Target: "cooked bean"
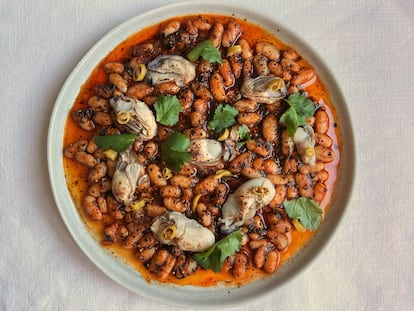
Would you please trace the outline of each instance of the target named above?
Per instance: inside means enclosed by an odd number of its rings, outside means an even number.
[[[96,182],[105,176],[107,172],[107,167],[105,162],[100,162],[89,171],[88,176],[88,180],[91,182]]]
[[[197,98],[201,98],[206,100],[210,100],[212,97],[212,95],[208,87],[198,82],[193,82],[191,86],[192,90],[194,94]]]
[[[247,40],[243,39],[240,39],[238,42],[238,43],[241,47],[242,52],[242,56],[243,60],[251,60],[253,57],[253,53],[251,48]]]
[[[150,178],[152,184],[153,184],[158,187],[165,186],[167,183],[166,179],[163,177],[162,172],[159,166],[155,164],[149,164],[147,167],[147,172]]]
[[[248,150],[253,152],[263,157],[268,157],[270,154],[272,150],[272,147],[270,143],[260,140],[255,140],[251,139],[246,142],[246,146]]]
[[[147,203],[144,208],[147,215],[151,217],[155,217],[163,215],[166,212],[166,208],[163,206],[152,203]]]
[[[214,99],[219,102],[221,102],[225,100],[226,99],[226,95],[224,85],[223,77],[218,72],[214,72],[210,78],[209,81],[210,88]]]
[[[88,188],[88,194],[92,196],[97,198],[98,197],[101,195],[101,187],[100,183],[92,183]]]
[[[328,115],[326,111],[322,109],[319,109],[315,114],[315,132],[319,134],[326,134],[329,128],[329,119]]]
[[[228,60],[224,58],[222,64],[219,64],[219,72],[223,79],[223,83],[226,88],[233,86],[235,82],[235,78],[233,74],[232,69]]]
[[[74,158],[76,153],[79,151],[85,151],[87,147],[89,141],[81,139],[71,144],[65,148],[64,152],[64,156],[68,158]]]
[[[72,114],[73,119],[77,124],[79,127],[87,131],[91,131],[96,128],[95,127],[95,123],[93,121],[93,117],[95,116],[96,112],[89,108],[90,109],[79,110],[75,110]]]
[[[116,62],[112,62],[104,64],[103,68],[106,73],[108,74],[112,73],[116,73],[120,74],[123,73],[124,69],[124,65],[122,63]]]
[[[163,205],[168,209],[174,211],[184,213],[186,210],[189,206],[188,202],[184,202],[173,197],[164,197],[163,200]]]
[[[249,266],[247,256],[242,253],[238,252],[240,253],[236,253],[235,258],[235,259],[232,271],[233,276],[237,279],[238,278],[242,278],[246,273]]]
[[[287,178],[282,174],[268,174],[266,177],[273,183],[271,184],[278,185],[286,185],[288,182]]]
[[[145,97],[152,94],[154,90],[154,87],[144,82],[138,82],[128,87],[128,90],[126,91],[126,95],[130,97],[135,97],[136,99],[141,100]]]
[[[179,187],[171,185],[165,185],[160,188],[160,193],[161,197],[166,197],[179,198],[181,195],[181,190]]]
[[[289,200],[297,198],[299,195],[298,189],[294,186],[288,186],[287,188],[286,195],[286,199]]]
[[[185,112],[191,111],[190,110],[194,100],[194,94],[190,89],[186,89],[182,91],[182,92],[179,96],[179,101],[184,111]]]
[[[208,137],[208,134],[206,130],[202,128],[190,128],[183,131],[183,133],[191,139],[204,139]]]
[[[311,178],[309,174],[304,174],[299,173],[295,174],[295,180],[298,187],[299,193],[302,197],[306,197],[308,198],[312,197],[313,193],[313,187]]]
[[[313,175],[312,180],[315,182],[323,182],[327,181],[329,177],[329,173],[325,170],[324,170],[311,174]]]
[[[87,195],[83,198],[83,202],[82,204],[84,209],[86,213],[92,220],[97,221],[101,221],[103,217],[102,213],[98,206],[96,198],[92,196],[88,195]]]
[[[193,110],[200,113],[206,113],[208,111],[209,105],[208,101],[204,99],[196,99],[193,104]]]
[[[169,275],[173,268],[175,263],[175,257],[170,254],[167,250],[163,249],[159,249],[152,257],[149,264],[148,269],[154,274],[161,279],[164,279]]]
[[[110,194],[106,196],[106,199],[108,211],[109,213],[113,218],[118,220],[123,218],[124,216],[120,209],[121,205],[115,198],[113,195]]]
[[[239,173],[242,169],[250,166],[254,158],[253,154],[249,152],[244,152],[236,157],[235,159],[230,162],[229,166],[229,170],[233,173]]]
[[[99,111],[101,112],[97,112],[93,119],[95,123],[105,127],[110,126],[112,123],[112,117],[110,113],[106,112],[103,112]]]
[[[244,124],[248,126],[249,127],[251,127],[260,122],[261,118],[260,114],[255,112],[242,112],[238,114],[237,119],[237,120],[240,124]]]
[[[212,27],[212,25],[206,20],[201,16],[199,16],[199,18],[195,20],[192,20],[193,23],[198,30],[206,31],[211,29]]]
[[[275,143],[277,141],[278,137],[277,120],[276,116],[272,114],[269,114],[263,119],[262,124],[262,134],[265,140],[269,142]]]
[[[78,151],[77,153],[76,151],[74,158],[79,162],[91,168],[95,166],[97,163],[97,162],[96,158],[92,155],[84,151]]]
[[[241,51],[240,53],[236,53],[227,57],[231,67],[231,69],[235,78],[236,79],[237,79],[241,76],[243,65],[243,61],[241,55]]]
[[[252,167],[246,167],[242,169],[241,168],[240,174],[241,172],[241,175],[247,178],[251,179],[259,177],[262,177],[262,175],[261,171],[256,169]]]
[[[110,108],[109,102],[107,99],[98,97],[99,96],[93,96],[89,98],[88,102],[88,106],[94,110],[95,111],[108,111]]]
[[[314,189],[313,198],[317,203],[321,203],[323,200],[328,190],[326,184],[325,184],[322,182],[317,182],[315,185]]]
[[[140,248],[151,248],[157,245],[158,243],[158,241],[156,237],[153,232],[147,232],[140,238],[137,244],[137,247]]]
[[[180,23],[178,20],[175,20],[171,21],[167,24],[162,26],[160,30],[161,34],[161,35],[165,37],[178,31],[180,27]]]
[[[210,193],[211,193],[218,187],[219,181],[214,175],[211,175],[202,180],[195,185],[195,193],[198,194],[204,195]]]
[[[212,199],[214,204],[218,206],[220,206],[224,204],[227,198],[227,195],[229,191],[227,187],[224,183],[221,183],[215,188],[214,193]]]
[[[287,189],[285,185],[276,185],[275,188],[275,195],[269,205],[271,208],[275,208],[280,206],[286,198],[287,194]]]
[[[256,44],[255,49],[257,54],[259,54],[263,55],[270,60],[275,60],[279,59],[280,55],[280,51],[273,45],[269,43],[265,42],[260,42]]]
[[[316,159],[325,163],[329,163],[335,160],[336,155],[333,149],[319,145],[316,145],[315,148],[315,153]]]
[[[299,54],[295,51],[291,49],[289,49],[284,51],[283,52],[283,57],[287,59],[294,60],[292,61],[297,61],[299,58]]]
[[[108,77],[111,84],[113,84],[120,92],[125,93],[126,93],[128,89],[128,85],[126,80],[124,80],[122,76],[120,74],[116,73],[110,73]]]
[[[280,62],[281,65],[285,68],[289,70],[294,73],[296,73],[300,71],[300,65],[294,61],[290,59],[283,58]]]
[[[251,77],[253,73],[253,66],[252,59],[248,59],[244,61],[242,68],[242,76],[243,80],[247,80],[247,79],[251,78]]]
[[[333,143],[333,141],[331,137],[325,134],[323,134],[315,133],[315,141],[316,143],[325,147],[331,147]]]
[[[267,273],[272,273],[276,271],[279,265],[280,259],[280,253],[276,250],[272,250],[268,252],[263,266],[263,270]]]
[[[144,147],[144,154],[146,159],[152,159],[157,155],[158,151],[158,146],[155,142],[151,141],[150,141],[146,143]]]
[[[179,93],[180,89],[180,87],[173,81],[166,81],[168,82],[163,82],[156,85],[155,90],[158,93],[165,95],[175,95]]]
[[[241,28],[240,24],[233,20],[231,20],[227,25],[225,28],[222,38],[222,46],[225,47],[231,47],[241,34]]]
[[[207,227],[211,225],[212,223],[212,217],[211,213],[206,205],[202,203],[198,203],[196,209],[199,219],[200,217],[200,222],[203,226]]]
[[[286,234],[280,232],[275,229],[274,226],[272,226],[268,229],[267,234],[267,236],[271,242],[275,245],[277,249],[281,251],[282,250],[286,249],[289,245],[289,240]]]
[[[272,245],[269,243],[267,242],[262,245],[258,247],[255,253],[253,259],[254,266],[260,269],[263,267],[268,253],[272,248]],[[260,240],[263,241],[267,241],[265,240]]]
[[[204,124],[207,120],[207,115],[205,114],[206,113],[193,111],[189,113],[189,116],[191,124],[194,127],[200,127],[204,125]]]
[[[183,188],[193,188],[197,182],[197,179],[193,177],[189,176],[181,175],[173,175],[169,181],[171,185]]]
[[[263,169],[266,174],[276,174],[280,173],[281,169],[277,163],[276,164],[275,160],[268,158],[270,159],[265,159],[263,163]]]
[[[215,47],[218,48],[221,46],[222,38],[223,38],[224,28],[222,24],[217,22],[215,23],[214,23],[212,28],[211,29],[209,37],[210,40]]]
[[[298,168],[298,163],[296,159],[297,158],[289,158],[287,159],[286,159],[283,165],[283,171],[286,173],[293,173],[297,172]]]
[[[253,59],[253,66],[254,72],[258,75],[267,75],[271,72],[270,71],[267,65],[268,61],[267,57],[266,57],[263,55],[255,55]]]
[[[136,253],[136,257],[142,262],[146,262],[150,260],[152,258],[156,251],[156,248],[150,248],[146,249],[140,250]]]
[[[294,142],[292,138],[289,134],[287,130],[283,130],[282,132],[281,139],[281,149],[282,153],[286,156],[290,156],[292,153],[294,149]]]
[[[239,110],[239,112],[254,112],[258,109],[259,105],[258,103],[252,100],[246,99],[242,99],[235,102],[233,106]]]
[[[292,83],[299,86],[304,84],[312,80],[315,76],[315,70],[312,68],[302,68],[292,79]]]
[[[195,176],[197,172],[197,168],[194,165],[190,164],[186,164],[188,165],[183,165],[178,173],[178,175],[191,176]]]
[[[282,77],[283,75],[284,70],[281,64],[275,61],[269,61],[267,65],[269,69],[270,73],[271,73],[277,77]]]

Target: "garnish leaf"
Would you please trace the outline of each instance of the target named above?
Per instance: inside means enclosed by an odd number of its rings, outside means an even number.
[[[175,95],[160,95],[157,99],[154,107],[156,111],[156,120],[164,125],[171,126],[175,125],[179,119],[179,113],[183,111],[182,107],[178,99]]]
[[[162,160],[166,162],[171,169],[176,172],[180,171],[182,165],[189,163],[191,159],[191,153],[187,151],[190,144],[190,139],[186,135],[179,133],[173,133],[168,137],[166,141],[161,144],[161,156]]]
[[[316,230],[319,226],[321,219],[322,210],[316,202],[308,198],[302,197],[298,197],[300,198],[289,200],[285,200],[283,203],[285,209],[288,215],[291,219],[299,219],[302,225],[306,228],[312,230]]]
[[[280,122],[285,123],[288,131],[291,137],[294,137],[295,132],[298,127],[306,124],[306,119],[314,115],[315,109],[311,100],[305,96],[298,93],[294,93],[284,100],[291,106],[284,112],[280,118]]]
[[[241,242],[243,236],[239,229],[238,231],[233,232],[217,242],[207,250],[201,253],[197,253],[193,255],[193,259],[201,266],[206,269],[210,269],[215,272],[219,272],[226,258],[232,255],[239,250]]]
[[[188,55],[188,58],[193,62],[197,60],[200,56],[204,59],[212,63],[216,62],[221,64],[223,62],[219,51],[212,43],[209,39],[206,40],[198,44],[192,49]]]
[[[238,138],[237,146],[239,147],[239,148],[245,144],[246,142],[250,140],[250,132],[248,127],[244,124],[238,127],[239,140]]]
[[[224,129],[229,127],[236,123],[235,117],[238,115],[239,111],[234,107],[230,105],[224,105],[220,104],[215,110],[214,112],[213,119],[208,122],[208,126],[213,130],[218,133],[222,132]]]
[[[134,141],[136,137],[136,134],[123,134],[119,135],[94,136],[94,141],[98,147],[105,150],[107,149],[111,149],[116,151],[119,152],[127,150],[129,147]]]

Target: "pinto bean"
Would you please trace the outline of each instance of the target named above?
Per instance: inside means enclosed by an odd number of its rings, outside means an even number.
[[[266,177],[273,183],[271,184],[278,185],[286,185],[288,182],[287,178],[282,174],[268,174]]]
[[[265,140],[269,142],[275,143],[277,141],[278,137],[277,120],[276,116],[272,114],[269,114],[263,119],[262,124],[262,134]]]
[[[225,28],[222,38],[222,46],[225,47],[231,47],[241,34],[242,32],[240,24],[233,20],[231,20],[227,25]]]
[[[313,198],[317,203],[321,203],[323,200],[328,190],[326,185],[322,182],[317,182],[315,185],[314,189]]]
[[[158,187],[165,186],[167,183],[166,179],[163,176],[160,167],[157,165],[152,163],[150,164],[149,164],[147,168],[147,172],[150,178],[151,183]]]
[[[315,133],[315,141],[316,143],[325,147],[331,147],[333,143],[333,141],[331,137],[325,134],[323,134]]]
[[[275,195],[269,204],[270,207],[273,208],[279,207],[283,202],[286,198],[287,194],[287,187],[284,185],[276,185],[275,188]]]
[[[246,274],[247,270],[249,267],[248,259],[246,255],[240,252],[235,254],[235,258],[233,267],[232,272],[233,276],[237,279],[237,278],[241,278]]]
[[[255,47],[256,53],[262,55],[263,55],[270,60],[275,60],[279,59],[280,55],[280,51],[273,45],[269,43],[265,42],[258,42]]]
[[[180,89],[180,87],[173,81],[166,81],[168,82],[163,82],[156,85],[155,90],[158,93],[165,95],[175,95],[179,93]]]
[[[318,172],[312,174],[313,176],[312,180],[315,182],[323,182],[327,181],[329,177],[329,173],[325,170],[322,170]]]
[[[249,127],[251,127],[260,122],[261,117],[259,113],[253,112],[240,112],[237,117],[238,123],[243,124],[244,124]]]
[[[193,111],[189,113],[190,122],[193,127],[200,127],[204,125],[204,124],[207,120],[207,116],[205,113],[194,111]]]
[[[87,195],[83,198],[82,205],[86,213],[92,220],[97,221],[101,221],[103,217],[102,211],[99,208],[97,203],[97,199],[95,197],[88,195]]]
[[[299,195],[298,189],[294,186],[293,187],[292,185],[287,187],[286,195],[286,199],[289,200],[297,198]]]
[[[233,106],[239,110],[239,112],[254,112],[258,109],[259,105],[258,103],[252,100],[246,99],[242,99],[235,102]]]
[[[156,248],[149,248],[140,250],[136,253],[136,257],[142,262],[146,262],[150,260],[152,258],[156,251]]]
[[[259,55],[254,56],[253,61],[253,66],[254,72],[258,75],[267,75],[271,72],[270,71],[267,64],[268,62],[268,58],[263,55],[257,54]]]
[[[204,139],[208,137],[208,134],[206,130],[202,128],[190,128],[183,131],[183,132],[186,136],[190,138],[190,140],[195,139]]]
[[[217,188],[219,184],[219,180],[214,175],[210,175],[195,185],[195,189],[194,190],[196,194],[199,194],[204,195],[210,193],[211,193]]]
[[[316,145],[315,148],[315,153],[316,159],[325,163],[329,163],[335,160],[336,155],[333,149],[319,145]]]
[[[318,172],[324,169],[325,165],[323,162],[319,161],[318,161],[313,165],[303,165],[299,168],[299,172],[303,174],[306,174]]]
[[[243,60],[251,60],[253,57],[253,52],[248,41],[244,39],[240,39],[238,42],[238,43],[241,47],[242,52],[242,56]]]
[[[78,151],[77,153],[76,151],[74,158],[79,162],[91,168],[95,166],[97,163],[97,159],[92,155],[84,151]]]
[[[158,151],[158,146],[155,142],[151,141],[150,141],[146,143],[144,147],[144,155],[146,159],[152,159],[157,155]]]
[[[272,273],[276,271],[279,265],[280,261],[280,253],[276,250],[272,250],[268,252],[263,266],[263,270],[267,273]]]
[[[208,111],[209,105],[208,101],[204,99],[198,99],[194,101],[193,106],[193,110],[200,113],[206,113]]]
[[[282,250],[286,249],[289,245],[289,239],[286,234],[280,232],[275,229],[274,226],[272,226],[268,229],[267,234],[267,236],[271,242],[275,245],[277,249],[281,251]]]
[[[308,82],[314,78],[316,73],[314,69],[312,68],[302,68],[292,79],[292,84],[300,86]]]
[[[227,58],[230,64],[231,68],[232,71],[235,78],[236,79],[237,79],[241,76],[243,64],[243,61],[241,56],[241,52],[239,53],[237,53],[227,56]]]
[[[283,54],[283,58],[288,59],[293,61],[297,61],[299,58],[299,54],[295,51],[291,49],[290,49],[283,51],[282,56]]]
[[[165,185],[160,188],[160,193],[161,197],[166,197],[179,198],[181,195],[181,191],[179,187],[171,185]]]
[[[315,127],[315,132],[319,134],[326,134],[329,128],[329,118],[327,112],[323,109],[319,109],[315,114],[315,122],[314,129]]]
[[[247,80],[247,79],[251,78],[253,71],[253,66],[252,59],[248,59],[243,62],[242,71],[242,76],[243,80]]]
[[[286,173],[293,173],[297,172],[298,168],[298,163],[297,159],[293,158],[289,158],[285,160],[283,167],[283,171]]]
[[[212,199],[213,203],[217,206],[220,206],[224,204],[227,198],[228,191],[229,191],[227,187],[224,183],[221,183],[215,188],[214,193]]]
[[[218,65],[219,72],[223,79],[223,83],[226,88],[233,86],[235,82],[235,78],[233,74],[231,66],[228,60],[227,59],[223,59],[223,63]]]
[[[171,185],[183,188],[193,188],[197,182],[197,179],[193,177],[189,176],[179,175],[173,175],[169,181]]]
[[[88,109],[75,110],[72,114],[72,117],[79,127],[86,131],[91,131],[96,128],[95,127],[95,123],[93,122],[93,118],[95,115],[97,113],[90,108]]]
[[[148,269],[154,274],[161,279],[164,279],[169,275],[173,268],[176,260],[174,256],[170,254],[167,250],[163,249],[159,249],[152,257],[149,264]]]
[[[275,160],[268,158],[270,159],[265,159],[263,163],[263,169],[266,174],[276,174],[280,173],[281,169],[277,163],[276,164]]]
[[[145,205],[144,209],[146,214],[151,217],[155,217],[163,215],[166,211],[166,208],[163,206],[152,203],[149,203]]]
[[[189,206],[188,202],[184,202],[173,197],[168,197],[168,196],[163,198],[163,205],[168,209],[173,211],[180,212],[182,213],[186,211],[187,207]]]
[[[223,78],[218,72],[214,72],[210,78],[209,81],[210,88],[214,99],[219,102],[225,101],[226,97]]]
[[[270,73],[278,77],[282,77],[283,75],[284,70],[281,64],[275,61],[269,61],[267,65],[269,69]]]
[[[182,91],[182,92],[179,96],[179,101],[184,111],[185,112],[191,111],[190,110],[194,100],[194,94],[190,89],[186,89]]]
[[[285,68],[294,73],[295,73],[299,72],[301,68],[299,64],[294,61],[290,59],[283,58],[280,62],[281,65]]]
[[[162,26],[160,30],[161,35],[164,37],[165,37],[178,31],[180,27],[180,23],[178,20],[175,20],[171,21],[167,24]]]
[[[99,96],[93,96],[89,98],[88,102],[88,106],[94,110],[95,111],[108,111],[110,108],[109,102],[107,99],[98,97]]]
[[[128,90],[126,91],[126,95],[130,97],[133,97],[139,100],[141,100],[147,96],[152,94],[154,90],[154,87],[144,82],[138,82],[128,87]]]
[[[211,213],[208,208],[204,203],[198,203],[196,209],[199,219],[200,217],[200,222],[203,226],[207,227],[211,225],[212,223],[212,217]]]
[[[282,153],[286,156],[290,156],[292,153],[294,149],[294,142],[292,138],[289,134],[287,130],[283,130],[282,132],[281,139],[281,149]]]
[[[295,175],[295,180],[298,187],[299,193],[302,197],[306,197],[308,198],[312,197],[313,193],[312,180],[309,174],[304,174],[298,173],[296,174]]]
[[[242,169],[250,166],[251,165],[254,158],[253,154],[250,152],[245,152],[239,155],[229,163],[229,170],[233,173],[239,173]]]
[[[111,84],[115,86],[120,92],[125,93],[126,93],[128,89],[128,85],[126,80],[124,80],[122,76],[120,74],[116,73],[112,73],[110,74],[109,74],[108,78]]]
[[[263,157],[268,157],[272,151],[272,147],[270,143],[260,140],[255,140],[251,139],[246,142],[246,147],[248,150],[253,152]]]
[[[122,63],[116,62],[112,62],[104,64],[103,68],[106,73],[108,74],[115,73],[122,74],[124,70],[124,66]]]
[[[188,165],[183,165],[178,173],[178,175],[183,175],[188,177],[191,176],[195,176],[197,172],[197,168],[194,165],[190,164],[186,164]],[[180,187],[182,187],[181,185]]]
[[[210,31],[209,38],[213,45],[217,48],[219,48],[221,44],[223,36],[224,31],[224,27],[221,23],[215,22],[217,23],[214,23]]]
[[[112,117],[110,113],[106,112],[98,111],[100,112],[97,112],[93,119],[95,123],[100,125],[106,127],[110,126],[112,123]]]
[[[107,206],[109,214],[113,217],[113,218],[118,220],[123,219],[124,216],[120,209],[120,204],[115,198],[112,194],[108,194],[106,197]]]
[[[203,31],[207,31],[211,29],[212,27],[212,25],[205,19],[201,16],[199,16],[199,18],[195,20],[192,20],[193,23],[195,27],[199,30]]]
[[[147,232],[140,238],[137,244],[137,247],[140,248],[151,248],[155,247],[158,243],[158,241],[156,237],[153,232]]]
[[[191,86],[192,90],[194,94],[197,98],[201,98],[207,100],[207,101],[211,100],[212,96],[211,92],[210,92],[209,88],[202,84],[198,82],[193,82]]]
[[[241,172],[241,175],[247,178],[251,179],[259,177],[262,177],[262,175],[261,171],[256,169],[252,167],[246,167],[242,169],[241,168],[240,174]]]
[[[253,260],[254,266],[260,269],[263,267],[266,259],[266,257],[269,251],[273,248],[271,243],[268,243],[267,240],[263,239],[258,241],[263,241],[266,243],[261,243],[262,245],[258,247],[254,255]]]
[[[88,141],[86,140],[81,139],[81,140],[76,141],[65,148],[64,152],[64,156],[68,158],[74,158],[76,153],[79,151],[85,151],[87,147],[88,143]]]
[[[107,173],[107,167],[105,162],[100,162],[89,171],[88,176],[88,181],[92,182],[96,182],[104,177]]]

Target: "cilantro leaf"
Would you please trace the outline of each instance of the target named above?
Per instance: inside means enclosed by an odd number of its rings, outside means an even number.
[[[154,105],[156,112],[156,120],[164,125],[171,126],[175,125],[179,119],[179,113],[183,111],[182,107],[177,97],[173,95],[160,95],[157,99]]]
[[[182,165],[189,163],[191,159],[191,153],[187,151],[190,144],[190,139],[183,134],[179,133],[173,133],[168,137],[166,141],[161,144],[161,156],[162,160],[166,162],[171,169],[176,172],[180,170]]]
[[[246,142],[250,140],[250,132],[248,127],[244,124],[240,126],[239,126],[237,130],[238,130],[239,138],[237,144],[237,145],[239,148],[245,144]]]
[[[106,149],[112,149],[118,152],[124,151],[129,148],[129,147],[134,141],[137,135],[133,134],[122,134],[120,135],[94,136],[94,141],[99,148]]]
[[[207,250],[201,253],[197,253],[193,255],[193,259],[205,269],[210,269],[215,272],[219,272],[226,258],[232,255],[239,250],[241,242],[243,236],[239,229],[238,231],[233,232],[217,242]]]
[[[301,126],[306,124],[306,119],[313,116],[315,111],[312,101],[305,96],[298,93],[294,93],[284,100],[289,104],[290,108],[285,111],[280,118],[280,122],[286,123],[288,131],[291,137],[293,137],[297,128]]]
[[[308,198],[302,197],[298,197],[300,198],[289,200],[285,200],[283,203],[285,209],[289,217],[293,219],[299,219],[303,226],[311,230],[316,230],[320,224],[322,211],[318,204],[314,201]]]
[[[193,62],[197,60],[200,56],[204,59],[212,63],[216,62],[221,64],[223,62],[221,58],[220,52],[218,50],[212,43],[210,40],[206,40],[198,44],[192,49],[188,55],[188,58]]]
[[[218,133],[222,132],[224,129],[229,127],[236,123],[235,118],[238,115],[239,111],[234,107],[230,105],[224,105],[220,104],[215,110],[214,112],[213,119],[208,122],[208,126],[213,130]]]

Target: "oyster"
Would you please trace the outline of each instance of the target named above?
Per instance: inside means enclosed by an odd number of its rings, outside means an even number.
[[[312,166],[315,165],[316,160],[315,149],[315,136],[313,128],[309,125],[305,125],[305,126],[297,128],[294,135],[293,140],[303,162]]]
[[[235,230],[239,227],[250,222],[258,210],[269,204],[275,195],[275,188],[269,179],[262,177],[258,177],[247,181],[237,188],[235,192],[230,195],[222,208],[222,217],[221,221],[222,223],[221,230],[224,232],[230,232]]]
[[[189,149],[192,155],[192,159],[191,162],[195,165],[200,167],[209,166],[214,166],[218,164],[222,159],[226,160],[226,156],[228,156],[228,154],[223,146],[219,141],[211,139],[195,139],[191,140]]]
[[[137,162],[137,158],[134,152],[130,150],[129,151],[121,152],[119,156],[115,171],[112,180],[112,191],[115,198],[125,204],[132,202],[136,186],[141,175],[144,174],[145,170],[143,166]]]
[[[283,98],[287,95],[287,90],[283,79],[277,77],[260,75],[254,78],[251,78],[244,81],[241,87],[241,92],[244,97],[255,101],[258,103],[272,104]]]
[[[195,220],[188,218],[182,214],[177,212],[169,212],[165,214],[157,217],[151,226],[151,231],[157,236],[161,243],[169,245],[174,245],[178,247],[183,251],[201,252],[206,250],[215,243],[215,238],[213,233],[208,229],[204,227]]]
[[[165,82],[169,82],[173,81],[177,86],[182,87],[194,80],[196,74],[195,67],[191,62],[184,58],[178,55],[161,55],[156,58],[148,64],[148,71],[146,75],[146,78],[151,81],[153,85],[156,85]]]
[[[110,99],[110,106],[114,109],[115,115],[118,123],[122,127],[127,131],[131,133],[137,134],[137,138],[142,140],[147,141],[151,139],[156,135],[157,131],[157,124],[153,113],[149,107],[143,102],[131,97],[124,96],[120,97],[114,97]],[[121,114],[125,116],[122,120],[119,118]]]

